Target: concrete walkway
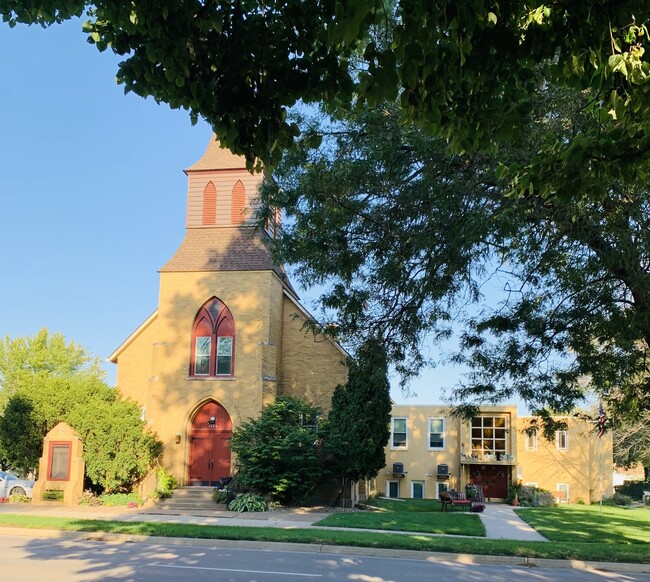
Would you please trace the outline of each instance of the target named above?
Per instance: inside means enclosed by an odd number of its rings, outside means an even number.
[[[86,519],[113,520],[129,522],[156,522],[207,525],[225,525],[247,527],[266,527],[290,529],[312,527],[313,523],[325,518],[329,513],[297,509],[293,510],[241,513],[225,511],[218,511],[183,513],[158,512],[156,508],[92,507],[83,506],[67,507],[59,505],[0,504],[0,514],[17,514]],[[486,537],[493,539],[506,539],[524,541],[548,541],[517,516],[511,506],[499,504],[486,504],[485,512],[479,514],[486,528]],[[390,532],[396,533],[413,534],[417,532]],[[440,536],[445,534],[423,534]],[[343,528],[322,528],[338,530]],[[379,532],[384,530],[369,530]]]
[[[537,541],[546,542],[548,540],[517,516],[512,506],[501,504],[490,504],[488,503],[483,513],[478,514],[486,528],[486,537],[492,539],[505,539],[523,541]]]

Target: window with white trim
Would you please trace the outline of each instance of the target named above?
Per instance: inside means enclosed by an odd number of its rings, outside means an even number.
[[[396,449],[406,449],[408,446],[407,417],[393,417],[391,420],[391,448]]]
[[[525,433],[525,446],[526,450],[537,450],[538,446],[538,439],[537,430],[533,430]]]
[[[445,418],[440,418],[428,417],[428,450],[443,450],[445,447]]]
[[[392,498],[399,498],[400,494],[400,482],[397,480],[388,480],[386,486],[386,493],[387,497]]]
[[[556,448],[559,450],[568,450],[568,432],[565,430],[556,431]]]
[[[557,483],[556,486],[556,491],[560,492],[562,494],[561,498],[568,501],[569,497],[569,484],[567,483]]]
[[[411,497],[414,499],[424,499],[424,485],[425,487],[424,481],[411,481]]]

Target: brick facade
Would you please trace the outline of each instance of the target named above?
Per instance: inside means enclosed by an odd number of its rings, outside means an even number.
[[[118,365],[117,384],[122,393],[140,403],[145,417],[164,443],[163,462],[182,484],[188,482],[191,470],[192,442],[190,433],[193,419],[203,404],[215,402],[225,408],[235,428],[242,422],[259,415],[263,407],[279,395],[303,396],[327,412],[335,385],[345,382],[347,374],[342,349],[331,341],[303,329],[302,324],[309,315],[300,304],[281,267],[273,264],[262,239],[268,235],[255,231],[251,223],[253,211],[245,212],[243,224],[240,210],[229,212],[224,209],[219,216],[237,217],[236,225],[221,219],[211,228],[189,219],[186,237],[176,254],[161,270],[158,309],[108,358]],[[212,297],[218,298],[231,312],[235,324],[234,373],[228,377],[195,377],[190,372],[193,322],[201,306]],[[188,206],[194,216],[199,196],[209,181],[218,175],[217,207],[227,204],[241,205],[243,184],[247,187],[246,200],[252,199],[252,189],[262,178],[249,175],[241,160],[214,149],[219,145],[212,142],[202,159],[188,170]],[[222,162],[227,169],[215,166]]]

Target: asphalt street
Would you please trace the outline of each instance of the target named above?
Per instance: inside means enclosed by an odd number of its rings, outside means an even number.
[[[161,543],[63,539],[24,535],[1,535],[0,540],[0,579],[27,582],[75,582],[108,581],[150,582],[164,580],[202,582],[206,581],[260,582],[329,581],[333,580],[369,582],[413,582],[438,580],[475,582],[533,581],[537,582],[611,580],[626,582],[650,581],[650,574],[604,572],[562,569],[531,568],[524,565],[480,565],[430,557],[411,559],[357,555],[352,547],[344,554],[321,552],[318,546],[300,551],[226,547],[217,541],[213,544],[183,546]]]

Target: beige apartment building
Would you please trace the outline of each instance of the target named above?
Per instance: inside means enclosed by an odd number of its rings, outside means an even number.
[[[461,491],[470,483],[480,486],[486,499],[496,500],[506,498],[509,483],[516,480],[554,492],[559,501],[591,503],[600,499],[601,479],[603,496],[613,494],[613,459],[611,434],[607,433],[599,440],[592,424],[576,418],[566,418],[568,430],[558,431],[551,442],[535,432],[528,434],[526,430],[530,425],[530,418],[517,416],[517,406],[482,407],[479,415],[467,421],[452,417],[446,407],[429,405],[393,406],[390,441],[386,449],[387,466],[376,478],[376,491],[390,497],[415,498],[437,498],[441,492],[450,489]]]
[[[265,405],[282,395],[303,397],[328,412],[334,387],[347,380],[346,353],[336,343],[303,330],[303,324],[309,317],[281,266],[274,264],[265,244],[274,236],[277,224],[269,223],[265,230],[254,227],[257,194],[262,175],[252,175],[246,170],[244,160],[219,147],[214,137],[200,160],[185,171],[188,177],[186,235],[178,250],[160,270],[160,287],[157,308],[108,358],[117,365],[117,384],[122,393],[141,404],[143,416],[164,443],[163,463],[182,484],[210,485],[231,473],[230,437],[235,426],[259,415]]]

